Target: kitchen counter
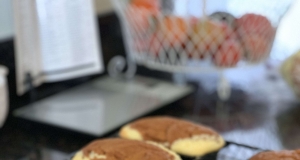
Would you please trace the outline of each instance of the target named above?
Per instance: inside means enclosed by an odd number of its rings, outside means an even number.
[[[268,150],[291,149],[300,148],[300,103],[278,73],[275,68],[270,68],[266,73],[266,67],[263,65],[256,67],[225,72],[232,85],[232,97],[226,102],[222,102],[218,99],[215,89],[217,82],[217,75],[213,74],[190,74],[185,76],[196,88],[195,92],[191,95],[172,104],[166,106],[147,115],[167,115],[181,118],[204,124],[212,127],[222,134],[226,140]],[[0,129],[0,160],[55,160],[66,159],[73,153],[91,141],[97,138],[112,137],[116,136],[118,128],[100,137],[94,137],[54,127],[20,119],[10,116],[2,129]],[[124,49],[119,26],[118,18],[114,15],[110,15],[106,17],[99,18],[99,25],[101,29],[101,37],[103,49],[105,66],[116,53],[124,55]],[[0,64],[4,65],[10,68],[9,81],[10,97],[11,111],[26,104],[30,103],[30,96],[27,94],[21,98],[16,96],[15,90],[15,77],[13,39],[0,46]],[[40,87],[36,90],[39,99],[52,95],[60,91],[85,82],[91,78],[84,78],[74,81],[70,81],[57,84],[55,86],[47,85]],[[283,29],[278,31],[278,37],[283,41],[275,41],[276,46],[291,44],[298,41],[289,37],[293,34],[296,38],[295,30],[287,27],[296,27],[290,23],[284,22]],[[271,56],[275,59],[283,60],[297,48],[298,43],[291,49],[285,48],[281,50],[276,48]],[[145,74],[145,69],[138,72],[147,75],[151,75],[166,79],[170,79],[170,74]],[[233,148],[233,154],[239,153],[237,148]],[[283,31],[287,31],[294,32],[290,35]]]
[[[281,78],[277,72],[270,71],[266,72],[265,66],[260,66],[249,70],[248,72],[234,71],[225,73],[232,83],[232,97],[226,102],[222,102],[218,100],[217,95],[213,88],[217,79],[216,75],[186,75],[186,78],[195,85],[196,91],[191,95],[174,103],[148,114],[151,115],[167,115],[181,118],[208,125],[214,128],[224,136],[227,140],[269,150],[290,149],[300,148],[300,106],[290,89]],[[117,129],[101,137],[94,137],[28,121],[10,117],[4,127],[0,131],[0,159],[3,160],[54,160],[65,159],[72,153],[96,138],[113,137],[117,135]],[[254,71],[257,76],[249,78]],[[243,76],[244,80],[238,79]]]

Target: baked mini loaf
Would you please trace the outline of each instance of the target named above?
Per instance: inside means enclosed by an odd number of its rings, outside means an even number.
[[[136,140],[149,141],[161,144],[182,155],[193,157],[198,157],[218,150],[224,146],[225,142],[223,138],[215,131],[207,127],[190,122],[169,117],[150,117],[137,120],[121,128],[119,135],[123,138]]]
[[[273,151],[263,152],[259,153],[251,158],[250,160],[300,160],[300,150],[297,150],[293,151]]]
[[[89,144],[77,153],[75,155],[72,160],[181,160],[181,158],[175,153],[169,150],[164,147],[157,144],[152,143],[148,143],[139,141],[122,139],[114,138],[116,139],[111,139],[97,140]]]

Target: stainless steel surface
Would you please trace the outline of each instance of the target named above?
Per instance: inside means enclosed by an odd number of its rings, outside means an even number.
[[[165,105],[166,104],[177,100],[192,92],[192,88],[187,86],[179,86],[158,80],[142,77],[135,77],[135,79],[131,81],[126,81],[105,77],[94,81],[40,101],[17,110],[14,113],[15,116],[31,120],[49,124],[97,136],[104,134],[120,126],[129,121],[146,114]]]

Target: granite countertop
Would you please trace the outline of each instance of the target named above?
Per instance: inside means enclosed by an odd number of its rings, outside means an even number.
[[[254,69],[258,76],[254,78],[249,78],[251,71],[247,72],[247,75],[240,75],[248,81],[246,82],[232,75],[238,75],[235,73],[228,73],[227,75],[233,84],[232,87],[232,97],[226,102],[220,102],[211,84],[215,84],[212,79],[217,79],[209,75],[189,75],[185,76],[196,86],[196,91],[191,95],[187,97],[150,114],[151,115],[168,115],[182,118],[211,126],[223,135],[227,140],[269,150],[290,149],[300,148],[300,105],[290,89],[276,72],[265,72],[264,66],[259,69]],[[4,127],[0,131],[0,160],[55,160],[64,159],[94,139],[99,138],[116,136],[116,130],[101,137],[94,137],[49,126],[10,117],[7,121]]]

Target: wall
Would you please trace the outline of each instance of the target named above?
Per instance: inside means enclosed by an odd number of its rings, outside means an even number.
[[[2,41],[8,38],[12,37],[13,33],[13,26],[12,8],[12,3],[11,5],[12,0],[0,0],[0,41]]]
[[[3,41],[13,36],[13,23],[12,4],[12,0],[0,0],[0,41]],[[95,6],[96,10],[99,15],[110,13],[113,11],[113,6],[112,8],[111,0],[94,0],[95,2]]]
[[[97,13],[101,15],[101,14],[105,14],[113,11],[112,0],[95,0],[95,5]]]

